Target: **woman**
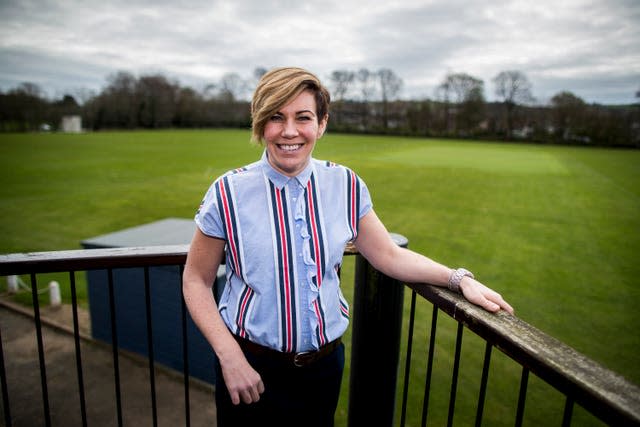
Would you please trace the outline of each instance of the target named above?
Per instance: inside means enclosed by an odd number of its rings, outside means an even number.
[[[446,286],[461,293],[470,301],[492,312],[502,309],[512,313],[513,309],[501,296],[474,279],[471,273],[463,269],[453,270],[417,253],[398,247],[374,212],[368,190],[364,182],[348,168],[312,158],[312,151],[327,127],[330,95],[316,76],[301,68],[279,68],[266,73],[258,84],[251,104],[253,140],[266,146],[260,161],[227,173],[212,184],[195,218],[198,227],[192,240],[185,268],[183,291],[190,314],[216,353],[218,361],[216,396],[219,426],[273,422],[278,424],[331,426],[338,399],[344,361],[344,347],[339,339],[348,326],[348,306],[340,291],[338,273],[345,245],[350,241],[375,268],[401,281]],[[210,287],[224,255],[228,282],[217,306]]]

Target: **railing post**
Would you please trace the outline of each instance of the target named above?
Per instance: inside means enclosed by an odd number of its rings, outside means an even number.
[[[357,254],[356,261],[353,307],[352,337],[348,425],[353,427],[370,425],[381,426],[392,426],[394,415],[402,320],[404,285],[374,269],[363,256]],[[391,233],[391,237],[399,246],[406,247],[409,241],[403,236]]]

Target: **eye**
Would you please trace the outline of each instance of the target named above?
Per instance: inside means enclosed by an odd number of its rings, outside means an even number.
[[[301,115],[297,117],[297,120],[302,121],[309,121],[314,119],[311,116],[307,115]]]

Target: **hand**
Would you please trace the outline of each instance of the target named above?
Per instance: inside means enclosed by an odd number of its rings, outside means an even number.
[[[225,382],[230,395],[231,400],[234,405],[238,405],[241,401],[246,404],[254,403],[259,401],[261,395],[264,391],[264,385],[260,376],[247,361],[242,351],[238,348],[236,353],[231,357],[225,358],[225,362],[220,361]]]
[[[460,288],[465,298],[469,301],[491,312],[496,312],[502,309],[511,314],[515,314],[513,308],[503,299],[501,295],[471,277],[465,276],[460,283]]]

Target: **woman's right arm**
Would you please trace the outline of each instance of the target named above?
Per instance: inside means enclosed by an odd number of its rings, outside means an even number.
[[[236,341],[226,326],[219,313],[213,295],[212,288],[218,268],[224,255],[225,241],[207,236],[198,229],[196,229],[188,254],[183,277],[183,292],[186,305],[193,320],[214,350],[221,366],[225,382],[229,391],[233,404],[239,404],[241,400],[247,404],[258,401],[260,395],[264,390],[264,386],[258,373],[250,366]]]

